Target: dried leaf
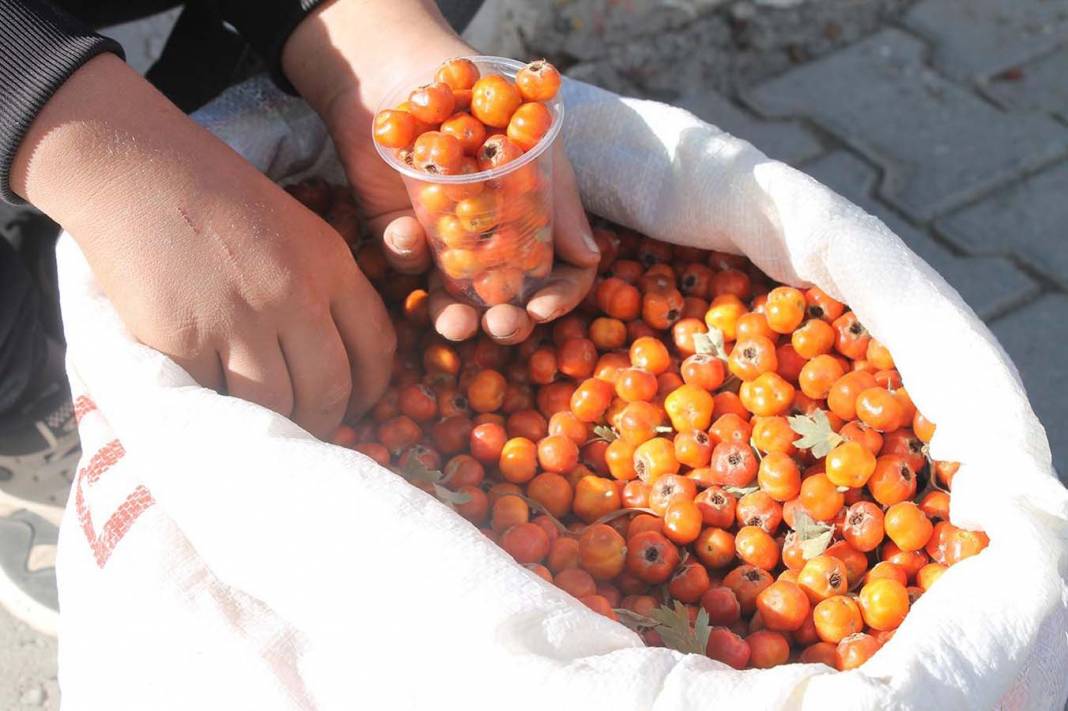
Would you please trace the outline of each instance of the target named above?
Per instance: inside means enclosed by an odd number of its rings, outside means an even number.
[[[527,503],[530,508],[543,514],[563,533],[570,533],[570,529],[560,521],[540,502],[527,496],[516,495]]]
[[[803,541],[800,544],[804,560],[809,560],[823,554],[830,545],[833,535],[833,528],[829,527],[817,536]]]
[[[695,352],[699,354],[711,355],[722,360],[727,360],[727,354],[725,350],[725,340],[722,332],[718,328],[710,327],[707,333],[697,333],[693,334],[693,340]]]
[[[657,626],[657,621],[653,619],[624,608],[615,608],[614,610],[622,624],[635,631],[647,628],[652,628]]]
[[[717,393],[728,392],[732,392],[736,394],[739,392],[742,382],[740,378],[731,373],[716,391]]]
[[[439,500],[447,504],[454,505],[458,505],[466,503],[471,500],[471,495],[463,492],[455,492],[439,484],[434,483],[433,487],[435,494]]]
[[[737,497],[741,497],[754,492],[760,489],[758,485],[748,487],[726,486],[721,487],[723,490]]]
[[[608,442],[612,442],[619,438],[619,434],[611,427],[606,425],[598,425],[594,427],[594,441],[601,440]]]
[[[397,473],[409,481],[419,481],[431,483],[439,483],[444,477],[443,471],[435,469],[428,469],[417,457],[409,457],[404,467],[400,468]]]
[[[794,527],[796,539],[801,547],[803,558],[807,560],[821,555],[830,544],[833,537],[834,527],[831,525],[815,522],[808,513],[800,509],[794,512]]]
[[[679,601],[674,601],[674,607],[662,606],[653,612],[651,616],[657,623],[656,629],[666,646],[679,652],[691,654],[704,654],[706,650],[708,631],[704,631],[705,646],[701,645],[694,628],[690,625],[688,612],[685,606]],[[707,614],[704,621],[704,627],[708,625]]]
[[[753,438],[751,438],[749,442],[750,446],[758,460],[758,461],[762,461],[763,455],[757,446]]]
[[[637,513],[645,513],[655,515],[659,515],[651,509],[645,508],[621,508],[606,514],[598,518],[586,526],[585,528],[595,525],[606,523],[626,515]]]
[[[802,436],[793,443],[798,449],[810,449],[813,456],[819,459],[823,458],[835,447],[845,441],[842,436],[833,431],[826,413],[822,410],[816,410],[813,414],[789,416],[788,420],[793,431]]]
[[[670,433],[675,431],[672,426],[666,426],[662,425],[655,428],[655,432],[659,434],[665,434]]]

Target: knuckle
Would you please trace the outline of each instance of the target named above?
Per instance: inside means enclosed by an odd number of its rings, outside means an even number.
[[[291,390],[278,387],[267,387],[254,398],[260,405],[277,413],[287,417],[292,413],[293,407],[293,396]]]

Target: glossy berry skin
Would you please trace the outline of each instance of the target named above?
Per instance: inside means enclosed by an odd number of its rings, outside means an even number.
[[[664,406],[675,430],[681,432],[693,430],[707,430],[711,424],[714,407],[713,396],[703,388],[690,384],[684,384],[667,396],[664,402]]]
[[[729,625],[739,620],[741,616],[741,607],[735,594],[730,588],[720,585],[709,587],[702,595],[700,601],[701,607],[709,614],[709,621],[711,625]]]
[[[848,589],[848,574],[844,563],[835,557],[827,555],[821,555],[808,560],[798,574],[798,584],[812,602],[814,604],[833,596],[845,594]]]
[[[851,505],[846,512],[842,530],[842,534],[846,541],[855,549],[862,552],[868,552],[876,549],[883,540],[885,534],[884,523],[884,513],[880,507],[869,501],[860,501]]]
[[[490,75],[479,78],[472,88],[471,109],[472,115],[486,125],[496,128],[506,128],[512,115],[522,102],[522,98],[519,91],[513,83],[503,76],[497,75]]]
[[[394,110],[382,110],[374,118],[373,132],[374,138],[380,145],[391,148],[404,148],[410,145],[416,139],[417,121],[409,112]]]
[[[531,150],[548,132],[552,123],[552,114],[543,104],[535,102],[521,104],[512,115],[507,126],[506,134],[509,139],[525,151]]]
[[[524,437],[513,437],[506,442],[499,457],[498,468],[502,477],[507,481],[519,484],[529,481],[533,478],[537,470],[537,448],[534,442]]]
[[[766,627],[771,630],[790,631],[798,629],[804,622],[810,611],[810,602],[804,591],[796,584],[786,581],[776,581],[762,591],[757,597],[756,605]]]
[[[786,454],[775,451],[766,454],[759,463],[757,480],[763,491],[773,499],[779,502],[784,502],[797,497],[801,488],[801,475],[795,460]]]
[[[634,367],[641,368],[656,375],[663,373],[670,367],[671,359],[665,344],[656,338],[646,336],[636,339],[632,344],[629,351],[631,362]]]
[[[420,135],[415,141],[412,153],[413,165],[418,169],[432,174],[449,175],[460,172],[464,153],[462,144],[454,136],[437,131],[429,131]]]
[[[663,533],[670,540],[680,545],[686,545],[696,540],[701,531],[702,523],[701,513],[696,504],[691,501],[675,501],[668,506],[664,513],[663,521]]]
[[[926,546],[933,533],[933,526],[931,522],[920,508],[910,501],[896,502],[885,511],[884,524],[887,537],[891,539],[900,549],[906,552],[920,550]]]
[[[888,506],[911,499],[915,495],[917,486],[916,473],[909,463],[906,457],[898,455],[885,455],[877,458],[875,470],[867,483],[867,487],[875,501],[884,506]]]
[[[680,372],[684,382],[701,388],[706,391],[712,392],[723,384],[725,377],[725,365],[721,359],[705,354],[695,354],[686,358],[681,365]]]
[[[882,644],[874,637],[863,632],[848,636],[839,642],[836,649],[836,655],[837,667],[839,671],[845,671],[859,667],[878,651]]]
[[[846,637],[862,631],[864,622],[859,604],[851,597],[844,595],[834,595],[816,603],[813,612],[813,618],[818,636],[824,642],[836,644]]]
[[[796,390],[793,386],[776,373],[772,372],[765,372],[751,381],[743,382],[739,391],[739,396],[742,402],[749,411],[758,416],[769,416],[780,415],[787,412],[793,401]]]
[[[788,662],[790,651],[789,643],[781,632],[765,629],[761,629],[749,635],[746,640],[751,649],[750,666],[759,669],[770,668]]]
[[[426,124],[434,125],[442,122],[453,113],[455,106],[455,98],[450,87],[443,82],[434,82],[418,88],[411,93],[408,99],[408,110],[414,118]]]
[[[857,417],[871,428],[881,432],[887,432],[895,430],[907,424],[906,411],[901,401],[884,388],[879,387],[865,389],[859,393],[855,402]]]
[[[716,483],[729,486],[742,487],[750,485],[756,477],[759,465],[756,457],[748,443],[744,444],[732,441],[718,443],[714,449],[710,464]]]
[[[475,156],[486,140],[486,130],[484,125],[468,113],[460,112],[452,115],[442,122],[439,130],[443,133],[455,137],[460,143],[466,156]],[[477,170],[477,161],[474,166]]]
[[[709,464],[713,449],[710,438],[704,430],[697,429],[686,432],[681,432],[675,436],[674,443],[676,459],[683,465],[695,468],[705,467]]]
[[[454,90],[471,90],[480,76],[480,72],[476,65],[471,60],[464,58],[454,58],[444,62],[435,73],[435,81],[444,83]]]
[[[694,555],[705,565],[712,569],[723,568],[735,561],[736,552],[735,543],[735,537],[730,533],[722,528],[709,526],[703,529],[698,535],[693,544]]]
[[[475,156],[479,170],[483,171],[496,169],[516,160],[522,156],[523,150],[509,138],[499,133],[488,137],[476,151]]]
[[[572,505],[573,511],[579,518],[588,523],[621,508],[621,493],[614,481],[594,475],[585,475],[575,484],[575,493]]]
[[[751,656],[751,650],[748,642],[736,633],[725,627],[716,627],[710,631],[705,651],[708,657],[721,662],[739,670],[744,669],[748,666]]]
[[[844,496],[828,478],[825,474],[816,474],[803,480],[801,485],[800,500],[803,507],[815,519],[821,521],[832,521],[844,505]]]
[[[680,560],[677,547],[661,533],[654,531],[645,531],[635,535],[627,541],[626,568],[629,573],[650,584],[656,585],[668,580]]]
[[[804,295],[797,289],[790,287],[778,287],[769,292],[765,310],[765,316],[771,329],[779,334],[789,334],[799,326],[805,317],[806,303]]]
[[[882,631],[896,629],[902,622],[909,609],[909,598],[905,586],[894,580],[884,578],[875,580],[865,585],[860,591],[859,602],[865,623],[871,628]]]
[[[864,486],[876,468],[876,458],[871,451],[858,442],[848,441],[837,446],[827,454],[825,462],[825,470],[827,478],[834,484],[841,487],[858,488]]]
[[[780,551],[776,542],[768,533],[758,526],[745,526],[740,528],[735,537],[735,545],[738,557],[743,561],[748,564],[767,571],[773,570],[780,561]]]
[[[594,524],[585,529],[579,539],[579,558],[581,567],[588,572],[596,580],[609,580],[619,575],[623,570],[626,562],[627,548],[625,540],[617,531],[607,524]]]
[[[643,481],[652,482],[665,475],[678,473],[680,465],[675,456],[673,441],[662,437],[656,437],[636,447],[634,457],[634,468],[638,475]]]
[[[497,543],[520,564],[532,564],[541,562],[548,553],[550,544],[548,537],[544,530],[536,524],[527,522],[518,524],[505,530]]]
[[[545,472],[565,473],[577,466],[579,459],[579,450],[577,445],[570,439],[562,435],[552,435],[539,440],[537,451],[539,464]]]
[[[686,564],[680,566],[669,582],[668,591],[673,598],[687,604],[694,604],[701,600],[703,595],[710,588],[710,580],[707,570],[699,563],[691,561]]]
[[[530,63],[518,71],[516,75],[516,85],[524,100],[531,102],[550,101],[557,93],[561,84],[561,76],[558,70],[545,60],[539,60]]]
[[[762,335],[755,335],[739,339],[731,351],[728,361],[728,365],[730,372],[745,381],[752,380],[764,373],[776,371],[778,364],[775,345],[772,340]]]

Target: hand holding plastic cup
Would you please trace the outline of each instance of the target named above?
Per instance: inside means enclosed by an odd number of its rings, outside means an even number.
[[[451,60],[440,67],[432,83],[421,86],[407,81],[386,96],[374,122],[375,145],[381,157],[402,176],[416,215],[425,230],[435,262],[448,292],[477,306],[488,307],[506,303],[521,305],[544,284],[553,267],[553,221],[552,144],[559,135],[564,109],[556,93],[560,75],[546,62],[523,63],[499,57],[473,56]]]

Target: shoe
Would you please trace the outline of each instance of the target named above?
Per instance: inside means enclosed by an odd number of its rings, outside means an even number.
[[[27,510],[19,510],[8,516],[0,516],[0,602],[11,614],[42,634],[56,637],[58,626],[58,597],[55,572],[55,564],[58,529],[53,523]]]
[[[49,354],[45,367],[27,396],[11,411],[0,416],[0,602],[13,614],[42,632],[54,634],[58,613],[54,566],[56,537],[81,452],[74,412],[62,363],[62,347],[49,339]]]

